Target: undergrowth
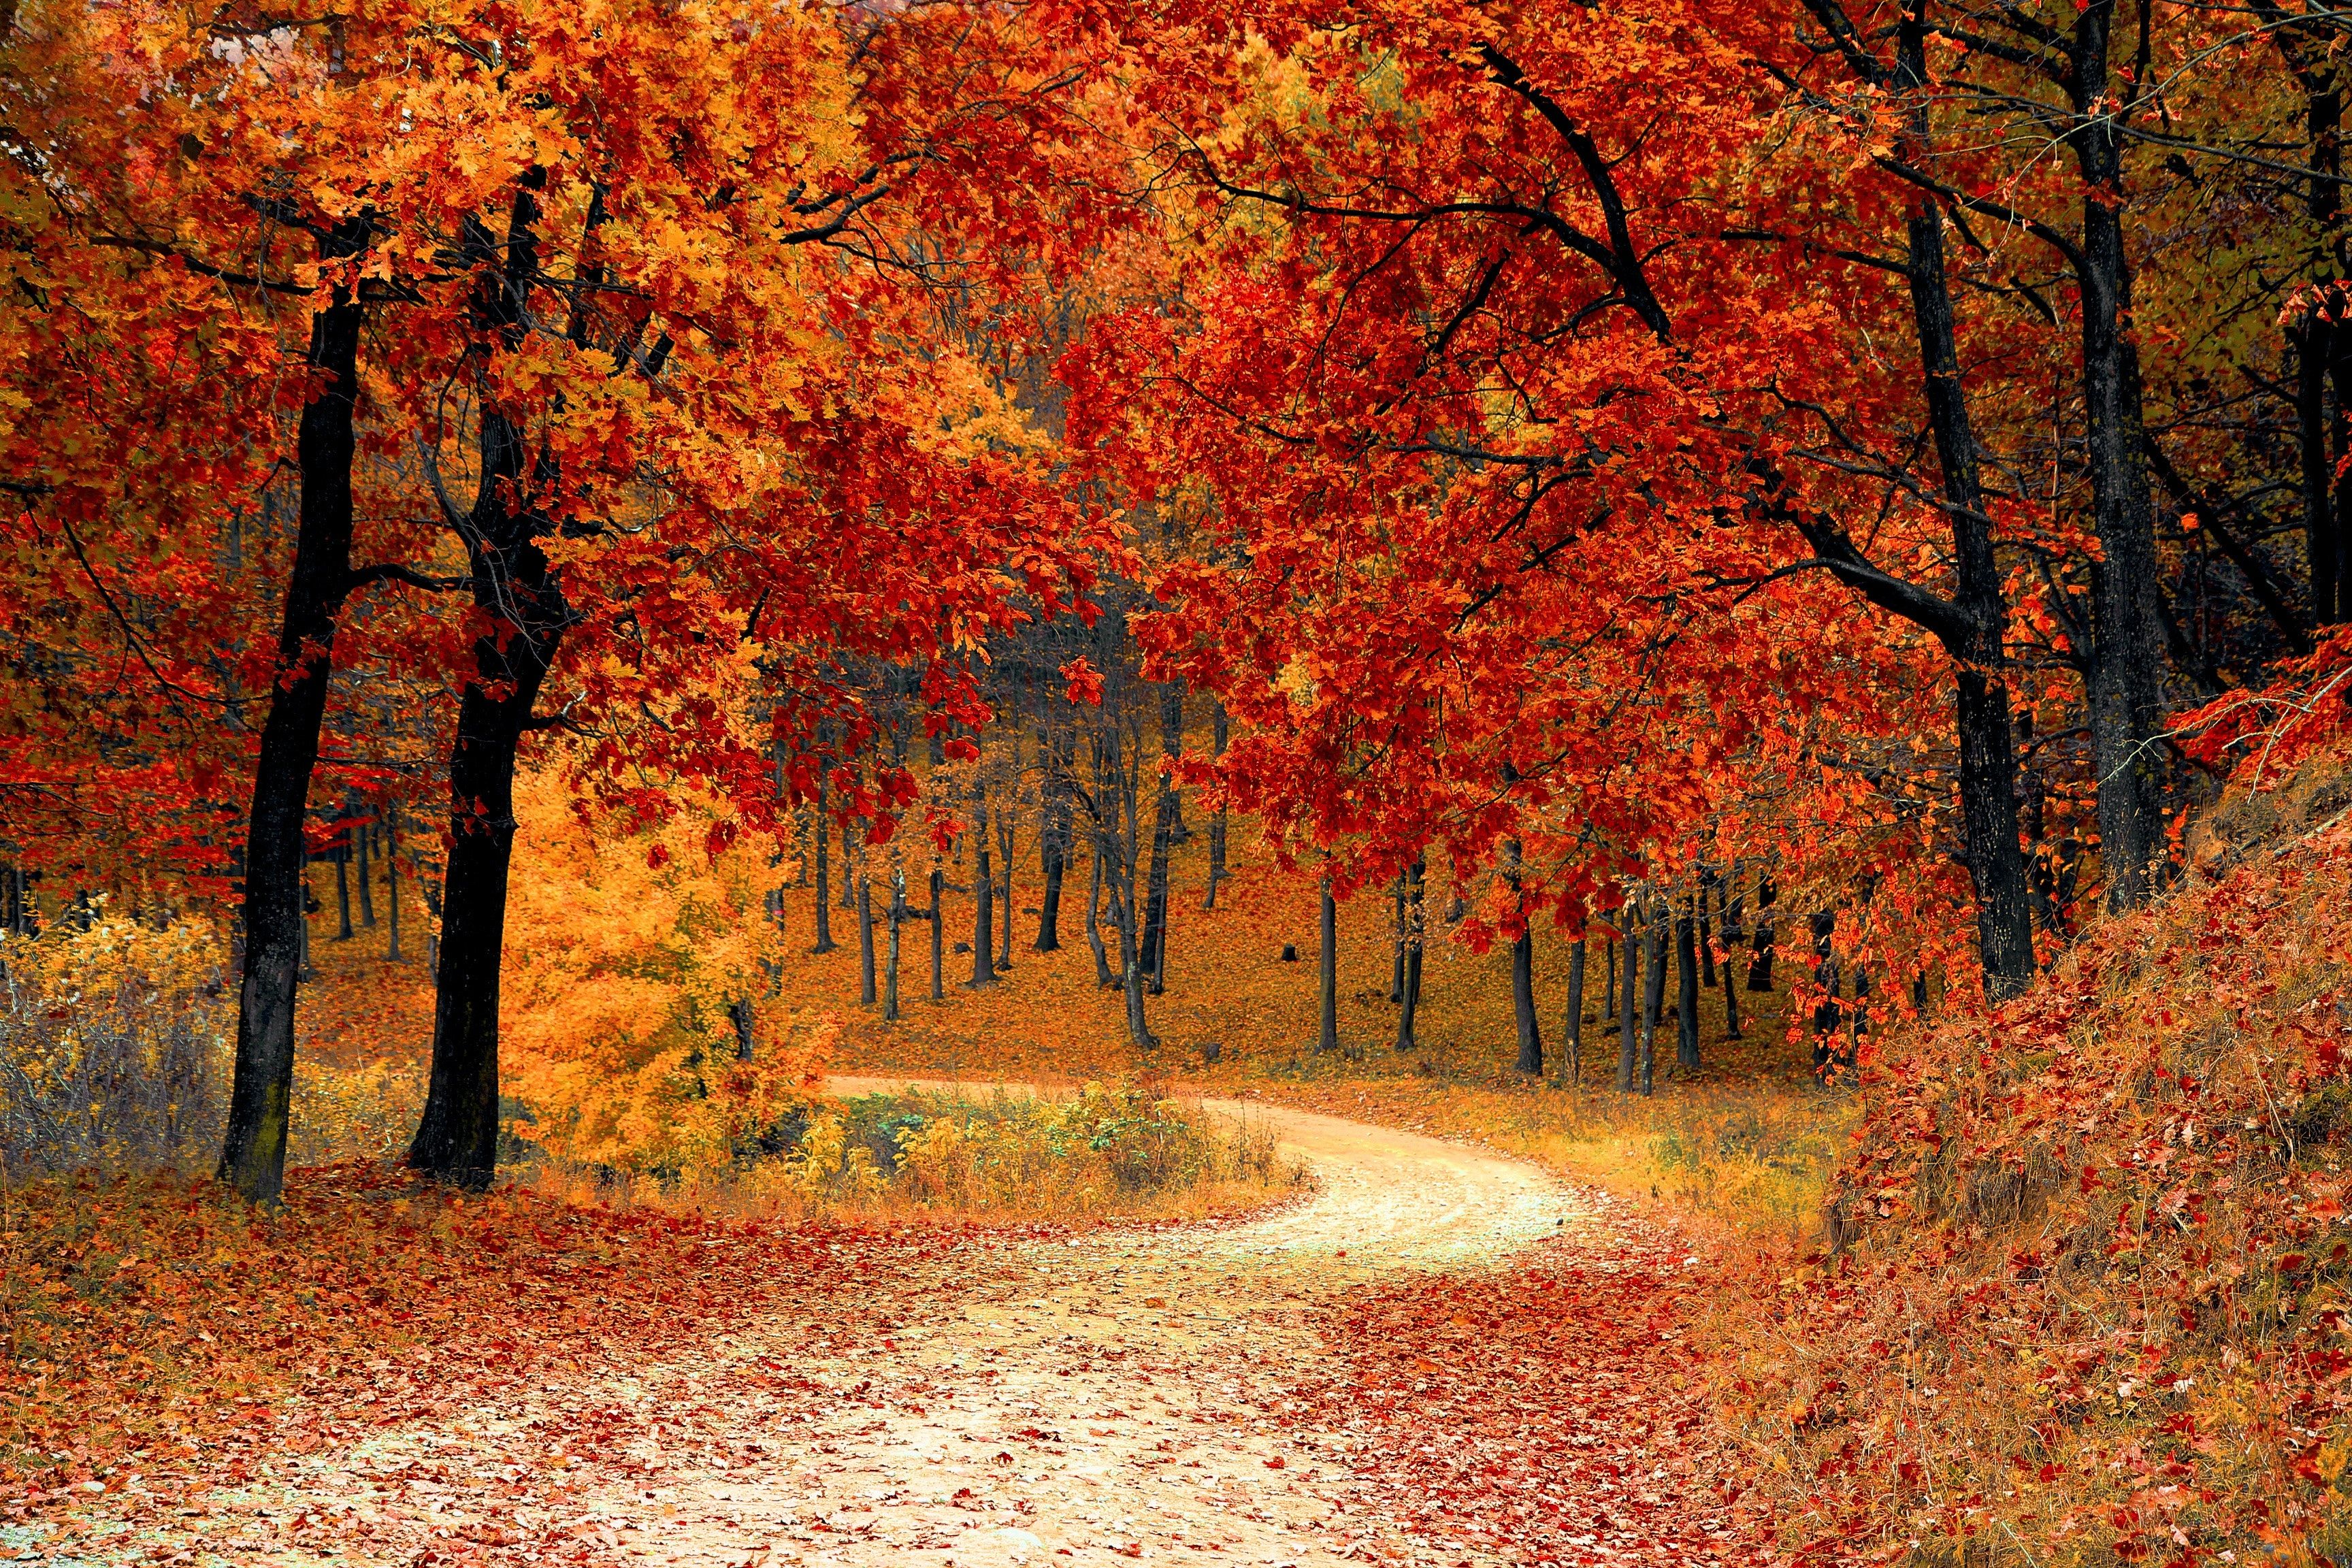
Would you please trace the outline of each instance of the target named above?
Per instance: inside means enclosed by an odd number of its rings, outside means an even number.
[[[549,1162],[527,1178],[545,1191],[611,1202],[697,1208],[741,1215],[919,1221],[950,1216],[1013,1221],[1198,1217],[1254,1208],[1297,1190],[1306,1180],[1303,1169],[1279,1156],[1270,1130],[1210,1115],[1144,1082],[1087,1085],[1072,1094],[991,1093],[981,1097],[917,1087],[810,1100],[773,1126],[731,1167],[637,1176]]]
[[[1779,1500],[1786,1542],[1815,1556],[2022,1568],[2148,1562],[2340,1562],[2352,1552],[2352,1237],[2345,1224],[2352,1166],[2352,831],[2341,760],[2326,760],[2275,794],[2229,802],[2190,835],[2194,874],[2149,911],[2103,922],[2027,995],[1993,1015],[1885,1041],[1865,1058],[1859,1142],[1832,1181],[1822,1244],[1733,1274],[1719,1320],[1718,1398]]]

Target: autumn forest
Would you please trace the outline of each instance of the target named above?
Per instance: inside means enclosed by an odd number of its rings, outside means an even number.
[[[2352,1562],[2352,15],[2315,0],[371,0],[341,6],[0,0],[0,1560],[65,1565],[1184,1563],[2033,1568]]]

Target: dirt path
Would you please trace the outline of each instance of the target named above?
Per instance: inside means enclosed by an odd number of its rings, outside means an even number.
[[[1334,1459],[1348,1439],[1314,1423],[1290,1389],[1332,1370],[1304,1319],[1314,1306],[1388,1274],[1475,1266],[1576,1224],[1582,1211],[1572,1193],[1528,1165],[1434,1140],[1275,1107],[1212,1102],[1214,1109],[1269,1124],[1320,1184],[1304,1202],[1255,1221],[1028,1243],[1003,1267],[943,1279],[889,1308],[879,1339],[804,1321],[758,1321],[687,1362],[618,1367],[587,1385],[520,1388],[506,1406],[394,1429],[339,1454],[290,1458],[263,1483],[214,1496],[184,1534],[143,1525],[86,1559],[196,1561],[402,1563],[523,1562],[983,1565],[1145,1560],[1328,1565],[1351,1559],[1459,1563],[1463,1549],[1405,1537]]]

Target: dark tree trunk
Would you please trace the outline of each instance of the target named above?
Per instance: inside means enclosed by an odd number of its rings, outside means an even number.
[[[1110,966],[1100,928],[1099,911],[1104,890],[1103,857],[1098,847],[1090,857],[1092,868],[1086,928],[1086,934],[1096,963],[1098,988],[1108,989],[1118,984],[1118,979]]]
[[[1181,809],[1172,772],[1162,775],[1156,810],[1150,860],[1143,942],[1152,995],[1164,992],[1166,932],[1169,908],[1171,856]],[[1171,765],[1181,751],[1182,689],[1172,684],[1163,687],[1160,700],[1162,759]]]
[[[1014,897],[1013,882],[1018,823],[1016,790],[1011,801],[994,815],[998,852],[996,864],[1003,869],[994,879],[1000,909],[995,931],[997,945],[995,965],[999,975],[1011,972],[1014,929]],[[1017,729],[1013,735],[1013,773],[1017,779],[1021,768]]]
[[[887,928],[883,1007],[883,1016],[886,1022],[897,1022],[900,1017],[898,989],[901,950],[901,931],[906,913],[903,868],[894,864],[891,879],[891,897],[887,915]]]
[[[943,977],[944,951],[942,910],[945,878],[942,870],[935,869],[929,875],[929,906],[928,915],[930,931],[930,1000],[944,1000]]]
[[[739,1061],[750,1061],[754,1058],[755,1016],[754,1004],[751,999],[745,997],[734,1000],[730,1006],[730,1016],[736,1039],[736,1057]]]
[[[351,851],[346,847],[337,849],[332,858],[335,869],[339,927],[336,941],[349,941],[355,935],[352,924],[350,878]]]
[[[2095,529],[2103,556],[2090,571],[2094,634],[2088,677],[2096,809],[2109,909],[2132,908],[2156,891],[2166,853],[2165,647],[2142,415],[2142,387],[2124,222],[2122,129],[2105,105],[2113,90],[2109,56],[2116,0],[2088,0],[2077,10],[2067,87],[2075,115],[2067,136],[2084,190],[2081,247],[2075,269],[2081,290],[2083,376]]]
[[[1668,916],[1665,904],[1662,900],[1648,911],[1644,959],[1645,967],[1639,1063],[1640,1092],[1646,1097],[1654,1092],[1656,1031],[1663,1013]]]
[[[1694,913],[1685,910],[1677,915],[1675,932],[1677,970],[1677,1069],[1683,1075],[1695,1074],[1701,1067],[1698,1027],[1698,1006],[1701,986]]]
[[[1563,1035],[1563,1054],[1561,1075],[1564,1082],[1580,1084],[1582,1034],[1588,945],[1586,937],[1579,936],[1570,950],[1568,986],[1568,1001]]]
[[[1811,916],[1811,926],[1816,960],[1814,980],[1822,994],[1816,1004],[1812,1022],[1814,1037],[1813,1065],[1817,1073],[1825,1069],[1834,1058],[1841,1018],[1842,975],[1833,947],[1834,911],[1824,911]]]
[[[862,864],[856,877],[856,912],[859,937],[860,1005],[871,1005],[877,1000],[876,952],[874,943],[870,879]]]
[[[828,786],[820,769],[814,826],[815,869],[814,909],[815,942],[811,952],[821,954],[835,951],[838,946],[832,935],[827,837],[829,812],[827,808]]]
[[[1774,988],[1775,931],[1771,912],[1777,899],[1777,889],[1768,871],[1759,877],[1757,923],[1747,984],[1751,992],[1769,994]]]
[[[360,924],[364,929],[371,929],[376,924],[373,899],[371,860],[369,847],[373,829],[371,826],[362,825],[355,832],[355,875],[360,911]]]
[[[1620,1028],[1620,1052],[1615,1086],[1620,1092],[1632,1092],[1636,1089],[1639,1056],[1638,1040],[1639,910],[1634,902],[1629,902],[1619,910],[1622,962],[1618,988],[1618,1014]]]
[[[357,353],[364,312],[347,289],[337,288],[330,306],[313,317],[306,365],[318,378],[316,394],[305,406],[298,428],[299,529],[284,600],[278,665],[258,749],[245,858],[242,915],[246,938],[230,1105],[217,1177],[249,1201],[275,1205],[282,1190],[295,1047],[295,1008],[303,943],[303,822],[330,682],[331,647],[350,577]],[[345,225],[319,247],[327,258],[356,256],[368,241],[362,221]]]
[[[1406,901],[1404,908],[1403,964],[1396,1050],[1405,1053],[1418,1048],[1416,1027],[1423,968],[1424,929],[1424,861],[1418,857],[1405,876]]]
[[[973,968],[968,987],[980,987],[993,984],[996,978],[992,966],[994,892],[992,877],[992,856],[989,842],[989,815],[985,795],[976,784],[975,857],[973,934],[971,940]]]
[[[533,498],[551,489],[553,476],[530,463],[524,431],[501,409],[485,399],[479,416],[479,487],[464,527],[475,605],[490,627],[473,645],[475,676],[462,696],[450,763],[450,850],[443,888],[433,1057],[426,1102],[407,1157],[412,1167],[467,1187],[486,1186],[494,1174],[499,1127],[499,999],[506,902],[514,835],[513,786],[518,749],[570,616],[560,582],[536,540],[551,523]],[[465,247],[480,279],[474,306],[478,327],[509,352],[522,342],[523,303],[537,267],[535,179],[515,193],[502,271],[489,234],[478,221],[467,220]]]
[[[1533,984],[1533,942],[1531,931],[1523,931],[1511,947],[1511,975],[1517,1044],[1516,1070],[1531,1077],[1540,1077],[1543,1070],[1543,1051],[1536,1009]]]
[[[1039,742],[1044,780],[1041,792],[1040,856],[1043,888],[1034,952],[1059,951],[1058,929],[1063,889],[1072,847],[1073,816],[1069,775],[1075,761],[1075,730],[1040,730]]]
[[[1329,875],[1326,873],[1319,881],[1318,933],[1318,1026],[1315,1052],[1336,1051],[1339,1047],[1337,1008],[1336,902],[1332,891]]]
[[[1208,833],[1209,868],[1203,910],[1213,910],[1219,886],[1226,877],[1227,838],[1227,810],[1221,803],[1212,817]],[[1221,760],[1228,742],[1228,717],[1221,700],[1212,700],[1213,755]]]

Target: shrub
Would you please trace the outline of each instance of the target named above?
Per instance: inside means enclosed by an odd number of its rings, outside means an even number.
[[[86,927],[61,921],[37,937],[0,936],[0,1165],[8,1178],[77,1170],[193,1170],[215,1157],[225,1117],[235,1004],[215,931],[190,921],[160,927],[101,913]]]

